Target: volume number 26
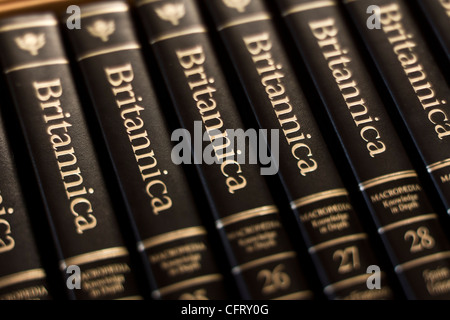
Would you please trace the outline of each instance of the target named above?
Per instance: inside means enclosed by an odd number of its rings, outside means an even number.
[[[264,269],[259,272],[257,276],[258,280],[263,279],[264,281],[262,292],[265,294],[270,294],[282,289],[285,289],[289,287],[291,282],[289,275],[287,273],[283,272],[284,266],[283,264],[279,264],[272,270]]]

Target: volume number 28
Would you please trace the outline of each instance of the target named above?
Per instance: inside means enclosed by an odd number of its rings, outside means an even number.
[[[404,238],[405,240],[412,239],[412,243],[410,248],[410,252],[412,252],[412,253],[421,251],[425,249],[430,249],[434,247],[435,242],[434,238],[430,235],[429,229],[423,226],[422,226],[417,229],[417,231],[413,230],[409,230],[405,233]]]

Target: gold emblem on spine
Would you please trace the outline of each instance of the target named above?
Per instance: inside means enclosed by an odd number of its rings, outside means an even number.
[[[173,25],[175,26],[179,25],[179,20],[183,18],[185,16],[186,10],[185,12],[185,7],[183,3],[173,4],[175,3],[169,3],[155,9],[155,11],[159,17],[159,18],[163,20],[168,21]]]
[[[44,33],[39,34],[31,33],[27,33],[20,37],[16,37],[15,40],[16,43],[19,48],[25,51],[27,51],[33,56],[37,56],[38,54],[39,49],[40,49],[44,46],[46,42]]]
[[[251,0],[223,0],[224,4],[229,7],[232,8],[236,9],[239,12],[244,12],[246,7],[250,4]]]
[[[93,24],[87,27],[88,32],[94,37],[96,37],[100,38],[103,42],[105,42],[109,41],[109,36],[113,34],[115,31],[115,24],[113,20],[109,21],[102,20],[100,19],[101,20],[96,20]]]

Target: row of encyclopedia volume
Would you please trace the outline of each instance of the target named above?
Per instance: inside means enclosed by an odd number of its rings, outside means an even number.
[[[0,19],[0,60],[38,182],[56,254],[61,283],[68,280],[74,265],[80,269],[80,289],[66,288],[67,299],[170,299],[195,300],[252,299],[306,300],[323,296],[328,299],[450,299],[450,242],[440,220],[444,218],[432,205],[428,193],[435,192],[449,211],[450,128],[448,117],[449,85],[404,0],[274,0],[139,0],[132,2],[112,0],[81,5],[80,28],[66,28],[69,15],[60,18],[54,13],[25,14]],[[8,140],[0,120],[0,299],[56,299],[48,285],[49,274],[43,266],[22,188]],[[280,206],[259,165],[236,161],[241,152],[249,160],[251,150],[230,148],[229,129],[246,131],[247,116],[252,115],[259,129],[279,130],[278,180],[289,205]],[[189,174],[173,161],[172,123],[177,123],[194,137],[200,122],[206,138],[201,148],[211,147],[216,163],[197,163],[195,168],[206,206],[201,206]],[[372,58],[434,184],[433,188],[422,184],[389,111],[363,56],[364,44]],[[115,207],[85,108],[92,106],[124,204],[125,213]],[[450,24],[436,7],[449,5],[442,0],[418,1],[425,9],[442,47],[448,53],[445,26]],[[353,177],[346,181],[323,133],[336,135]],[[311,103],[291,56],[301,58],[321,102]],[[380,28],[367,28],[367,6],[378,6]],[[370,266],[388,266],[380,273],[381,286],[369,287]],[[331,131],[318,121],[316,109],[322,107],[332,126]],[[224,71],[216,40],[222,45],[232,68]],[[358,195],[348,190],[349,181],[357,181]],[[162,82],[157,84],[151,70],[158,67]],[[124,219],[132,232],[131,241],[124,234]],[[284,24],[290,35],[281,35],[278,21]],[[236,84],[246,94],[239,101]],[[168,96],[162,99],[158,90],[162,85]],[[238,82],[231,84],[228,73],[234,73]],[[372,238],[368,226],[377,232],[376,242]],[[285,39],[292,38],[294,46],[287,48]],[[288,220],[297,222],[295,226],[286,226]],[[317,276],[320,290],[313,285]],[[302,244],[292,242],[301,238]]]

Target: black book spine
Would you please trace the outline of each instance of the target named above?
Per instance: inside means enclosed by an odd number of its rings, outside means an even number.
[[[443,281],[447,281],[450,269],[450,253],[447,239],[414,170],[360,55],[336,1],[319,1],[281,0],[279,3],[281,11],[293,35],[322,100],[333,123],[375,222],[376,226],[408,297],[416,299],[450,298],[449,290],[443,290],[431,275],[443,272],[444,277]]]
[[[450,34],[449,30],[450,26],[450,0],[417,0],[437,36],[447,56],[448,63],[450,60]]]
[[[3,120],[0,115],[0,230],[0,282],[0,300],[49,300],[51,297],[46,279],[46,273],[42,266],[37,247],[34,239],[34,235],[29,218],[29,212],[24,199],[18,179],[17,171],[9,145],[13,141],[9,141],[3,126]]]
[[[122,238],[91,140],[60,37],[56,18],[51,13],[19,16],[2,20],[0,26],[0,41],[3,66],[16,107],[35,169],[60,256],[60,269],[66,276],[73,275],[67,280],[70,297],[78,299],[115,299],[135,297],[139,295],[130,263],[129,253]],[[79,277],[75,274],[79,269]]]
[[[216,26],[232,60],[261,128],[279,130],[279,173],[291,206],[297,217],[301,231],[323,283],[325,293],[329,299],[388,299],[392,297],[391,288],[383,283],[382,290],[370,290],[367,285],[367,278],[372,274],[366,272],[370,265],[379,265],[368,239],[350,202],[348,194],[339,175],[320,131],[296,77],[293,67],[288,58],[272,20],[270,12],[261,0],[254,0],[244,7],[236,7],[221,0],[205,0]]]
[[[202,152],[196,153],[197,148],[194,144],[194,158],[216,221],[216,225],[227,251],[232,273],[235,277],[244,299],[306,299],[311,297],[312,293],[307,286],[295,251],[282,224],[278,210],[257,165],[237,161],[235,156],[239,153],[235,146],[229,147],[228,129],[243,129],[243,125],[209,38],[206,27],[202,21],[196,2],[191,0],[178,1],[143,1],[136,3],[150,42],[162,71],[181,123],[197,145],[200,138],[200,150],[213,150],[213,162],[206,159],[201,160]],[[248,155],[249,151],[246,147],[241,153]],[[202,140],[204,130],[207,141]]]
[[[450,215],[450,89],[441,70],[434,59],[419,28],[408,9],[404,1],[390,0],[381,0],[371,1],[358,0],[345,2],[345,6],[369,51],[399,111],[430,174]],[[368,14],[366,13],[368,5],[377,5],[380,10],[380,28],[368,29],[367,24]]]
[[[137,232],[137,247],[144,255],[152,283],[152,297],[164,299],[187,299],[193,297],[197,299],[227,299],[222,276],[215,261],[205,228],[193,199],[187,179],[181,167],[173,163],[171,156],[173,145],[170,139],[171,134],[167,125],[149,77],[130,15],[128,5],[124,2],[107,2],[81,6],[81,23],[84,28],[67,31],[90,94],[130,213],[130,217]]]

